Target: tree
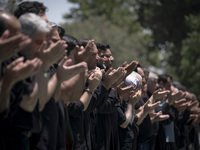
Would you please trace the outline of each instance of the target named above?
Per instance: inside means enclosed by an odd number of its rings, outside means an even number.
[[[0,10],[4,10],[9,12],[12,13],[13,13],[18,3],[22,2],[24,0],[1,0],[0,3]]]
[[[148,28],[152,31],[154,40],[154,49],[159,50],[164,49],[169,57],[167,61],[175,70],[177,75],[176,79],[182,82],[181,83],[185,85],[189,91],[196,93],[194,94],[199,94],[197,90],[200,86],[198,83],[199,75],[199,68],[198,64],[199,60],[199,35],[198,37],[199,31],[199,17],[200,9],[199,11],[200,5],[200,1],[196,0],[191,1],[187,0],[171,0],[173,1],[155,0],[150,1],[144,0],[138,0],[137,3],[139,9],[138,10],[139,20],[144,27]]]
[[[128,32],[132,33],[136,31],[137,32],[143,30],[137,20],[138,19],[133,6],[134,6],[134,1],[132,0],[94,0],[96,1],[88,0],[70,0],[68,1],[78,5],[78,7],[72,8],[70,13],[63,16],[67,19],[73,19],[77,21],[91,20],[94,19],[99,16],[105,16],[107,20],[111,21],[112,23],[121,27],[127,26]]]
[[[136,32],[132,34],[128,33],[126,28],[118,27],[120,26],[115,25],[104,17],[102,16],[103,17],[98,17],[97,16],[95,20],[86,20],[81,22],[77,21],[76,21],[72,23],[68,23],[62,24],[62,27],[64,27],[67,33],[79,39],[93,39],[97,42],[110,44],[109,45],[111,46],[111,51],[116,61],[114,62],[114,66],[115,68],[119,66],[121,66],[124,61],[130,62],[133,60],[137,60],[141,63],[146,66],[150,65],[149,64],[146,58],[147,58],[147,51],[148,44],[152,41],[151,37],[147,34],[139,32]]]

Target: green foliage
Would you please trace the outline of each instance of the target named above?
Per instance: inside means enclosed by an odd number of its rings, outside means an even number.
[[[181,73],[181,81],[192,91],[199,94],[200,73],[200,43],[200,26],[199,17],[200,15],[190,15],[186,17],[186,23],[187,23],[191,30],[192,31],[188,33],[188,38],[186,38],[183,42],[181,53],[182,58],[181,61],[181,66],[179,69]]]
[[[120,26],[127,26],[127,30],[131,33],[142,29],[140,25],[137,21],[137,15],[135,14],[134,7],[134,1],[130,0],[83,0],[70,0],[68,1],[79,5],[75,8],[72,8],[70,13],[65,15],[65,18],[70,20],[73,19],[81,21],[94,19],[99,16],[105,16],[107,20],[111,21],[114,24]]]
[[[1,0],[0,3],[0,10],[4,10],[9,12],[12,13],[13,13],[18,3],[22,2],[24,0]]]
[[[128,33],[126,28],[124,27],[120,27],[113,24],[104,17],[96,17],[96,19],[94,20],[86,20],[82,22],[78,22],[68,23],[62,24],[62,25],[65,29],[67,33],[79,39],[95,39],[95,41],[102,43],[106,43],[110,45],[112,53],[115,58],[114,67],[121,66],[124,61],[130,62],[133,60],[137,60],[146,66],[150,64],[146,61],[148,56],[147,55],[147,50],[148,44],[153,41],[152,40],[149,34],[142,33],[138,32],[133,33],[135,34],[130,34]]]
[[[154,42],[153,46],[154,48],[153,50],[163,51],[164,50],[167,54],[168,58],[165,67],[167,73],[174,75],[173,77],[187,87],[187,90],[191,91],[198,95],[198,99],[200,96],[198,89],[200,89],[199,67],[200,45],[200,33],[200,1],[196,0],[191,1],[187,0],[171,0],[173,1],[155,0],[150,1],[144,0],[137,0],[139,20],[143,27],[148,28],[152,31],[153,35]]]

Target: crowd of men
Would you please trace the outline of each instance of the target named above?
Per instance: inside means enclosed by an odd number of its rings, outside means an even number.
[[[181,83],[174,81],[170,75],[166,74],[157,74],[146,69],[136,61],[126,62],[116,69],[111,66],[114,60],[111,51],[111,47],[107,44],[91,39],[79,39],[67,34],[63,28],[48,20],[45,13],[47,8],[41,3],[36,1],[32,2],[27,1],[20,3],[13,14],[4,11],[0,11],[0,66],[1,73],[0,78],[0,147],[1,150],[69,150],[73,149],[76,150],[200,150],[200,113],[199,102],[194,94],[188,91]]]

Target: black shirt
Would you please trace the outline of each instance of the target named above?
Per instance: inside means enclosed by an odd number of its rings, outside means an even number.
[[[83,112],[84,106],[82,102],[80,101],[76,103],[72,103],[68,105],[69,118],[72,131],[74,139],[74,144],[73,148],[76,150],[76,149],[80,150],[79,149],[85,150],[86,149],[93,149],[91,141],[92,141],[91,132],[94,132],[92,131],[91,131],[93,124],[92,126],[91,114],[96,107],[104,102],[104,97],[107,96],[108,92],[102,84],[100,82],[100,84],[98,87],[95,91],[91,99],[86,111]]]
[[[121,107],[118,107],[118,113],[120,118],[124,118],[125,119],[120,119],[118,123],[119,123],[119,131],[120,146],[120,150],[130,150],[134,149],[134,134],[133,127],[131,123],[128,124],[126,128],[124,128],[120,127],[120,125],[124,123],[126,120],[125,112],[126,112],[128,104],[128,102],[124,101],[123,100]]]
[[[118,126],[118,118],[117,105],[119,106],[118,102],[119,103],[120,103],[115,91],[113,90],[111,90],[108,97],[104,103],[97,108],[97,115],[96,132],[97,142],[96,140],[97,145],[97,149],[103,149],[116,150],[120,149],[119,143]]]

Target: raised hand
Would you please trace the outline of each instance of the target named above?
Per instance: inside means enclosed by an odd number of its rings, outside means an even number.
[[[149,113],[152,123],[159,121],[162,121],[168,119],[170,116],[167,114],[163,114],[162,111],[157,112],[157,114],[153,109],[153,111]]]
[[[0,60],[2,60],[2,61],[7,59],[13,55],[21,50],[31,42],[31,39],[29,37],[22,34],[21,33],[11,37],[9,37],[9,32],[7,29],[3,34],[0,39]]]
[[[95,89],[96,89],[100,82],[102,78],[102,73],[100,69],[98,68],[99,69],[95,69],[95,71],[90,74],[88,78],[88,86],[89,90],[93,93]]]
[[[162,99],[170,92],[167,90],[157,89],[159,90],[154,91],[153,95],[152,93],[153,101],[154,102],[158,100]]]
[[[84,62],[79,63],[75,65],[69,66],[71,62],[71,59],[67,59],[66,55],[60,62],[57,69],[57,75],[59,80],[60,80],[62,81],[60,82],[65,81],[69,79],[75,75],[84,71],[87,70],[87,64]]]
[[[117,92],[121,100],[127,100],[125,101],[129,100],[129,97],[134,95],[131,94],[134,92],[133,89],[133,84],[125,87],[124,88],[125,84],[123,80],[121,83],[117,88]]]
[[[134,93],[131,94],[128,100],[130,101],[133,106],[135,106],[137,102],[138,102],[141,97],[141,90],[137,90],[137,88],[135,92],[134,90]]]
[[[74,57],[76,62],[76,63],[84,61],[87,61],[94,48],[95,45],[94,40],[89,40],[85,48],[83,46],[79,47],[77,44],[76,48],[76,52]]]
[[[133,61],[129,64],[124,63],[124,65],[123,63],[124,68],[127,72],[126,71],[126,76],[127,76],[133,71],[134,71],[138,64],[138,62],[137,61]]]
[[[122,75],[123,77],[124,69],[121,67],[117,68],[119,69],[113,69],[115,70],[110,69],[105,73],[103,83],[104,86],[107,90],[110,89],[111,86],[121,78]]]
[[[123,79],[124,81],[125,75],[126,77],[126,72],[128,71],[124,70],[121,75],[119,79],[111,86],[116,89],[121,83]]]
[[[185,94],[181,91],[179,91],[175,93],[169,93],[168,96],[168,104],[171,105],[177,100],[178,100],[185,97]]]
[[[149,99],[144,105],[144,110],[145,114],[147,114],[152,111],[156,109],[155,108],[160,104],[160,101],[156,102],[157,103],[152,103],[151,99]]]
[[[60,40],[55,43],[51,42],[49,47],[46,49],[47,44],[45,43],[47,42],[44,42],[40,49],[38,53],[38,57],[43,61],[43,67],[45,71],[47,71],[49,67],[53,64],[58,62],[65,54],[66,48],[67,46],[65,42],[66,41]]]
[[[35,58],[32,60],[28,60],[25,62],[23,62],[24,58],[22,57],[21,57],[17,59],[7,66],[6,69],[4,77],[4,80],[6,80],[10,82],[14,83],[18,81],[22,80],[28,77],[36,74],[39,70],[42,64],[41,60],[37,58]]]
[[[183,99],[176,100],[173,104],[173,105],[177,110],[181,112],[182,109],[186,107],[184,106],[188,106],[189,103],[187,102],[185,98],[181,98]]]

